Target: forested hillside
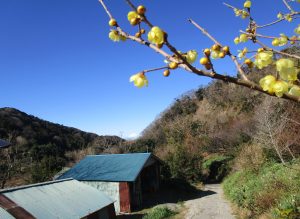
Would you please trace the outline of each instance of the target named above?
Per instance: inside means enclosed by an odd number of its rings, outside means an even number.
[[[84,132],[80,130],[49,122],[27,114],[16,109],[10,108],[0,108],[0,138],[5,139],[12,143],[12,146],[8,149],[1,151],[1,169],[0,173],[1,187],[10,185],[41,181],[49,179],[64,166],[75,162],[87,153],[101,153],[111,146],[120,144],[124,140],[116,136],[101,136],[91,133]]]
[[[144,130],[141,137],[132,143],[131,151],[143,151],[150,150],[166,162],[167,172],[171,178],[181,179],[191,182],[201,180],[207,182],[216,182],[228,177],[224,184],[227,197],[240,208],[237,212],[241,213],[241,218],[257,218],[262,215],[266,218],[300,218],[300,168],[299,164],[300,150],[300,103],[285,100],[254,92],[246,88],[218,81],[214,81],[207,86],[191,91],[176,99],[172,105],[158,116],[156,120]],[[258,73],[256,69],[244,69],[251,72],[252,79],[258,81],[263,75],[274,72],[274,66],[269,66]],[[295,48],[289,52],[299,53]]]

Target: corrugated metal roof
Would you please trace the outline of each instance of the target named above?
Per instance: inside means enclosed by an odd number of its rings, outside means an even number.
[[[0,139],[0,148],[4,148],[10,146],[10,143],[4,140]]]
[[[58,179],[70,178],[70,177],[78,180],[91,181],[96,181],[125,182],[130,182],[134,181],[151,155],[151,153],[133,153],[131,154],[120,154],[98,155],[93,155],[87,156],[72,168],[68,171],[59,177]]]
[[[67,180],[54,181],[9,189],[5,190],[0,190],[0,194],[5,196],[17,204],[35,217],[40,219],[59,218],[68,219],[81,218],[99,210],[109,205],[113,202],[107,195],[92,187],[72,179],[65,179]]]
[[[16,218],[11,215],[6,211],[2,208],[0,206],[0,218],[3,219],[14,219]]]

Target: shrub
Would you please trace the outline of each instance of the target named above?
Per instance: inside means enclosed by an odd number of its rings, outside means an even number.
[[[161,219],[168,218],[176,214],[176,212],[169,209],[170,208],[164,207],[156,207],[154,208],[142,218],[145,219]]]
[[[300,161],[299,159],[291,163],[286,165],[275,163],[265,163],[259,171],[250,170],[250,169],[239,171],[233,174],[226,179],[223,184],[224,192],[227,197],[241,208],[245,208],[251,211],[253,215],[259,215],[272,212],[278,218],[299,218],[300,214],[299,208],[300,204],[300,176],[299,165]]]

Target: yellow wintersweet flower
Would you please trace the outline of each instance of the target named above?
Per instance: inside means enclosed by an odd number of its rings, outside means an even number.
[[[135,25],[139,23],[141,17],[140,16],[136,11],[130,11],[127,16],[128,20],[129,21],[131,25]]]
[[[148,34],[148,39],[151,43],[156,44],[163,44],[164,42],[164,33],[158,26],[154,26],[154,28],[153,26]]]
[[[121,37],[117,31],[116,30],[112,30],[111,32],[110,30],[109,37],[112,41],[116,42],[120,41]]]
[[[261,87],[262,87],[264,91],[269,91],[267,92],[272,93],[274,92],[273,89],[273,85],[276,81],[276,78],[272,75],[268,75],[266,76],[261,79],[260,79],[259,83]]]
[[[237,36],[234,40],[235,45],[236,44],[239,44],[240,42],[239,36],[238,38]]]
[[[277,38],[276,38],[272,41],[272,45],[275,46],[279,46],[280,42],[281,41]]]
[[[216,59],[220,58],[219,54],[222,52],[217,50],[212,50],[211,54],[211,58]]]
[[[295,66],[294,61],[290,59],[280,59],[276,61],[276,68],[280,75],[281,79],[289,81],[293,81],[297,80],[297,76],[298,72],[299,72]]]
[[[279,46],[283,46],[287,44],[288,40],[288,37],[284,34],[280,34],[280,37],[278,38],[279,42],[278,46],[279,44]]]
[[[247,42],[248,40],[248,38],[246,34],[241,34],[239,37],[240,42]]]
[[[246,53],[247,55],[248,49],[245,47],[242,51],[238,50],[239,51],[238,58],[241,59],[244,57],[245,57]]]
[[[278,19],[282,19],[283,17],[283,15],[280,11],[277,15],[277,16]]]
[[[236,8],[233,9],[236,16],[240,16],[242,14],[242,10],[240,10]]]
[[[144,86],[148,86],[148,81],[146,77],[143,73],[138,73],[136,74],[131,76],[130,78],[130,82],[133,82],[136,87],[140,88]]]
[[[197,58],[198,54],[196,50],[192,50],[188,51],[186,56],[187,62],[189,62],[191,64],[195,62]]]
[[[290,94],[295,96],[300,97],[300,87],[296,85],[293,85],[290,90],[289,93]]]
[[[250,2],[252,1],[247,0],[246,2],[245,0],[244,7],[247,8],[251,8],[252,3]]]
[[[255,60],[254,64],[260,69],[261,69],[268,66],[269,65],[273,62],[273,52],[271,51],[261,51],[263,52],[258,52],[255,58]]]
[[[275,95],[278,97],[282,97],[283,95],[284,94],[288,92],[288,87],[289,87],[287,82],[278,80],[279,81],[277,81],[272,85],[272,89],[274,93],[275,91]]]
[[[300,25],[298,25],[298,27],[294,29],[294,31],[295,33],[300,35]]]
[[[244,19],[248,17],[249,15],[249,13],[244,10],[242,10],[242,16],[240,16]]]

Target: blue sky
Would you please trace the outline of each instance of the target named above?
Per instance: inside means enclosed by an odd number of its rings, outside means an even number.
[[[108,39],[109,28],[107,16],[97,0],[0,0],[0,73],[1,77],[0,96],[0,107],[14,107],[28,113],[49,121],[73,127],[103,135],[108,134],[115,134],[124,137],[133,136],[139,133],[154,120],[156,116],[172,103],[174,99],[183,93],[208,83],[209,79],[193,75],[180,70],[174,71],[169,78],[164,78],[160,72],[150,73],[148,77],[150,87],[141,89],[136,88],[129,83],[129,77],[133,74],[145,69],[160,67],[164,64],[161,56],[146,48],[132,42],[114,43]],[[222,43],[229,45],[234,50],[243,48],[245,45],[237,46],[233,45],[233,38],[238,35],[238,31],[245,28],[248,22],[235,17],[232,10],[228,9],[221,3],[225,0],[204,1],[200,0],[173,1],[169,0],[161,1],[133,1],[137,5],[142,4],[146,5],[148,11],[147,15],[152,22],[165,30],[169,35],[169,39],[179,50],[184,51],[192,49],[201,50],[213,44],[188,22],[187,18],[192,18],[207,29]],[[274,20],[278,11],[286,11],[281,1],[267,0],[253,0],[253,16],[260,23],[267,23]],[[129,25],[126,18],[129,8],[123,0],[106,0],[107,4],[123,29],[134,34],[137,30]],[[274,32],[278,35],[283,28],[288,35],[297,23],[289,24],[285,22],[277,27],[268,28],[261,33],[269,34]],[[216,66],[219,71],[230,74],[235,73],[235,68],[228,59],[217,62]],[[243,5],[243,0],[229,0],[226,2],[238,6]],[[197,61],[197,67],[201,66]]]

